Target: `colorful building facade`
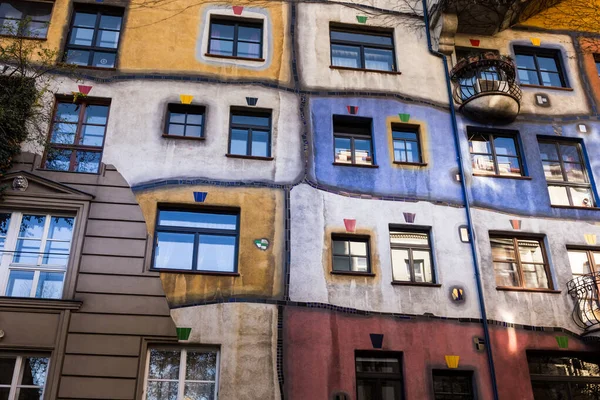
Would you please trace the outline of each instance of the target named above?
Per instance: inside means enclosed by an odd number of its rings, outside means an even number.
[[[43,99],[53,106],[45,147],[27,143],[12,170],[1,178],[6,187],[0,207],[0,399],[298,400],[503,399],[600,399],[598,279],[600,220],[598,190],[600,72],[596,31],[564,26],[551,7],[524,21],[530,2],[479,25],[457,2],[413,2],[366,1],[341,2],[248,1],[244,2],[85,0],[28,1],[0,0],[2,24],[19,26],[19,40],[5,34],[3,40],[37,41],[60,52],[55,63],[77,67],[53,76],[52,91]]]

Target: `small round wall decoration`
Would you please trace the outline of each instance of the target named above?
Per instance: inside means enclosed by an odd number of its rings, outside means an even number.
[[[269,247],[270,243],[268,239],[264,238],[260,239],[253,240],[257,248],[263,251],[267,250]]]

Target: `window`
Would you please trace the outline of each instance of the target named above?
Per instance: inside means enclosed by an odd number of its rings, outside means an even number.
[[[208,53],[212,55],[231,57],[255,59],[262,59],[263,22],[238,19],[232,20],[211,18],[210,27],[210,39],[208,49]]]
[[[171,209],[160,209],[158,215],[155,238],[154,268],[165,269],[213,272],[237,272],[237,262],[239,227],[239,212],[211,211],[190,211]]]
[[[337,28],[331,28],[330,32],[331,54],[331,60],[332,66],[360,69],[387,71],[396,71],[393,36],[391,32],[378,31],[368,32],[361,30],[357,30]]]
[[[568,249],[568,254],[573,277],[576,277],[600,272],[600,251],[588,249]]]
[[[0,354],[0,398],[8,400],[17,400],[40,399],[44,398],[44,391],[49,365],[49,359],[47,356],[34,354],[28,355],[13,355],[9,354]]]
[[[584,164],[582,148],[579,143],[566,141],[548,140],[539,140],[539,146],[544,172],[548,186],[550,200],[552,205],[579,207],[594,207],[595,204],[586,168]]]
[[[362,351],[356,351],[355,357],[357,396],[357,400],[400,400],[404,399],[403,388],[402,362],[400,353],[389,353]]]
[[[549,269],[544,246],[541,239],[490,235],[492,251],[492,256],[496,278],[496,282],[499,287],[517,287],[535,289],[540,288],[547,289],[551,288],[551,283],[549,279]]]
[[[538,353],[528,352],[527,355],[530,375],[532,384],[534,400],[542,400],[559,399],[563,400],[600,399],[600,360],[596,354],[574,353]]]
[[[480,67],[473,70],[473,73],[467,76],[464,75],[459,81],[460,89],[458,94],[463,101],[475,95],[482,92],[491,91],[495,88],[497,89],[506,90],[507,86],[505,83],[506,79],[506,73],[500,68],[492,65],[487,68]],[[492,53],[499,57],[500,53],[496,50],[473,48],[456,48],[456,56],[457,62],[462,59],[467,59],[471,56],[477,56],[484,59],[486,54]],[[504,82],[504,84],[500,84],[499,82]]]
[[[107,8],[101,11],[75,11],[69,36],[65,57],[66,63],[82,66],[87,66],[105,68],[114,68],[116,64],[117,53],[122,25],[122,12],[117,9],[109,12]]]
[[[434,370],[433,373],[434,400],[471,400],[475,399],[474,394],[472,376],[472,372],[468,371],[458,371]]]
[[[432,254],[429,235],[429,231],[405,231],[398,229],[392,229],[390,232],[390,243],[392,259],[393,280],[401,282],[428,283],[434,283],[435,279],[433,271],[433,267]]]
[[[369,239],[365,237],[338,235],[332,235],[333,259],[333,271],[338,272],[369,273],[371,272],[369,252]]]
[[[598,316],[600,316],[600,300],[598,294],[598,287],[595,283],[595,278],[593,275],[600,273],[600,252],[592,249],[578,249],[568,248],[568,255],[573,276],[573,279],[577,279],[577,285],[580,289],[577,292],[577,303],[579,310],[579,317],[586,325],[590,325],[598,320]]]
[[[165,135],[170,136],[201,138],[204,137],[204,125],[205,107],[179,104],[169,104],[168,107],[167,121],[165,131]]]
[[[595,54],[594,57],[594,59],[598,76],[600,77],[600,54]]]
[[[109,111],[109,107],[106,102],[102,103],[86,100],[74,105],[72,101],[59,101],[56,106],[49,146],[45,161],[45,168],[52,170],[91,173],[98,173],[102,154]]]
[[[372,140],[372,120],[369,118],[338,116],[334,114],[333,121],[335,156],[335,164],[342,164],[365,165],[374,165],[373,147]]]
[[[14,212],[10,213],[0,212],[0,282],[5,282],[0,295],[15,297],[28,297],[62,299],[63,287],[71,245],[75,218],[70,216]]]
[[[51,15],[53,3],[49,2],[14,0],[2,0],[0,3],[0,34],[15,36],[20,36],[38,38],[46,38]]]
[[[187,349],[166,348],[162,349],[150,349],[147,358],[147,372],[144,398],[148,400],[183,400],[187,399],[216,400],[218,393],[219,351],[215,349]]]
[[[536,49],[525,47],[515,47],[516,62],[518,69],[518,76],[521,84],[539,85],[543,86],[560,87],[568,87],[564,71],[560,57],[560,51],[556,50],[540,49]]]
[[[515,136],[497,133],[477,131],[469,130],[469,147],[471,155],[472,166],[474,174],[492,175],[499,176],[523,176],[523,171],[520,154]]]
[[[420,140],[418,128],[407,127],[399,125],[392,125],[392,131],[394,154],[394,162],[401,163],[419,164],[422,163]]]
[[[235,155],[270,158],[271,154],[271,112],[235,109],[232,109],[231,113],[230,128],[230,132],[229,155]]]

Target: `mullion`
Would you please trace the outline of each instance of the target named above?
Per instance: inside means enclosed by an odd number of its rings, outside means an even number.
[[[233,56],[236,57],[237,57],[238,51],[238,23],[236,23],[232,26],[234,26],[234,30],[233,47]]]
[[[361,44],[360,46],[361,64],[361,68],[365,69],[366,67],[366,62],[365,58],[364,45]]]
[[[413,253],[412,249],[409,248],[408,250],[409,258],[409,273],[411,278],[411,282],[415,282],[416,280],[414,272],[414,260]]]
[[[198,251],[199,247],[200,233],[196,232],[194,235],[193,253],[192,256],[192,270],[197,272],[198,268],[198,264],[197,266],[198,260]]]
[[[533,54],[534,62],[534,63],[536,67],[536,71],[538,78],[538,84],[543,86],[543,82],[539,65],[536,52]]]
[[[515,237],[512,238],[513,242],[513,246],[515,254],[514,256],[515,262],[517,266],[519,281],[519,287],[524,287],[524,275],[522,265],[521,263],[520,252],[518,244],[518,239]]]
[[[252,155],[252,128],[248,128],[247,133],[248,131],[247,142],[247,147],[246,151],[248,156]]]
[[[558,156],[561,169],[561,173],[563,177],[563,182],[568,183],[568,178],[564,164],[562,153],[560,146],[558,142],[555,143],[555,144],[557,151]],[[571,191],[567,188],[566,192],[567,196],[570,206],[574,206],[574,200],[573,202]],[[568,185],[562,185],[566,187]]]
[[[496,148],[495,150],[494,136],[491,134],[487,136],[490,143],[490,147],[492,152],[492,156],[494,167],[494,172],[496,175],[500,175],[497,157]]]
[[[356,158],[355,149],[354,136],[350,137],[351,143],[351,158],[352,164],[356,164]]]
[[[96,41],[99,29],[100,21],[100,14],[98,11],[96,14],[96,18],[93,35],[92,40],[92,46],[90,47],[95,47],[96,45]],[[90,50],[90,54],[88,58],[88,64],[90,67],[93,63],[93,59],[95,54],[95,50]]]

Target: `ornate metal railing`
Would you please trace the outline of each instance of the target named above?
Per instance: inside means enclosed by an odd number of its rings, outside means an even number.
[[[519,104],[522,97],[522,92],[515,80],[516,69],[514,63],[506,58],[498,56],[494,58],[486,58],[484,56],[460,60],[451,72],[451,78],[454,84],[454,99],[457,104],[462,105],[477,97],[496,94],[509,96],[515,99]]]
[[[598,329],[600,329],[600,307],[599,298],[600,272],[579,276],[568,282],[567,285],[568,292],[575,300],[575,307],[573,311],[573,321],[580,327],[588,331]]]

